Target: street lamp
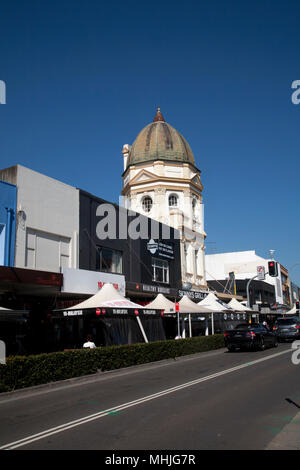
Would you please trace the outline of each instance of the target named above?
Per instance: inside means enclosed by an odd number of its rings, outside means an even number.
[[[182,285],[183,290],[190,291],[192,287],[192,283],[185,281]],[[179,312],[177,312],[177,318],[178,332],[178,336],[180,336],[180,325]],[[191,328],[190,317],[190,313],[189,316],[189,321],[190,337],[191,335]],[[184,325],[184,322],[183,323]]]

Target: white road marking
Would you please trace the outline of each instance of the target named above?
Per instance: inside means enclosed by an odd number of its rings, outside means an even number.
[[[290,350],[286,350],[281,352],[266,356],[262,358],[236,366],[232,368],[228,369],[188,382],[139,399],[119,405],[103,411],[57,426],[19,440],[4,445],[0,447],[0,450],[12,450],[27,445],[31,443],[51,436],[52,435],[65,431],[104,417],[110,415],[108,414],[116,413],[129,408],[161,397],[192,386],[236,371],[274,358],[290,352]]]

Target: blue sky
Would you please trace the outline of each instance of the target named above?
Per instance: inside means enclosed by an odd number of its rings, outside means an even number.
[[[291,83],[300,78],[299,44],[300,40],[300,3],[295,1],[173,1],[151,2],[125,1],[26,1],[2,0],[0,15],[0,79],[7,83],[7,105],[0,105],[0,168],[18,163],[93,193],[108,200],[117,201],[122,187],[122,146],[126,143],[132,144],[139,131],[153,119],[156,107],[160,106],[166,121],[182,133],[191,145],[203,182],[208,253],[254,249],[261,256],[268,257],[270,249],[275,249],[275,258],[288,268],[300,262],[299,237],[300,226],[299,207],[299,183],[300,177],[299,140],[300,106],[291,102]],[[300,285],[300,264],[291,270],[292,279]]]

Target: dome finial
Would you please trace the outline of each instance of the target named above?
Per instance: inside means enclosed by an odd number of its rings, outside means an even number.
[[[154,118],[153,122],[157,122],[160,121],[165,122],[165,120],[160,110],[160,106],[159,108],[158,106],[156,114]]]

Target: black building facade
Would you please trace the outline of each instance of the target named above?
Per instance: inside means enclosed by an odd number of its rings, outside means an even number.
[[[80,223],[79,246],[79,269],[98,271],[124,275],[126,282],[126,295],[134,301],[143,305],[152,300],[159,292],[174,300],[177,296],[178,291],[181,287],[180,241],[178,232],[174,229],[156,221],[104,200],[84,191],[80,191]]]

